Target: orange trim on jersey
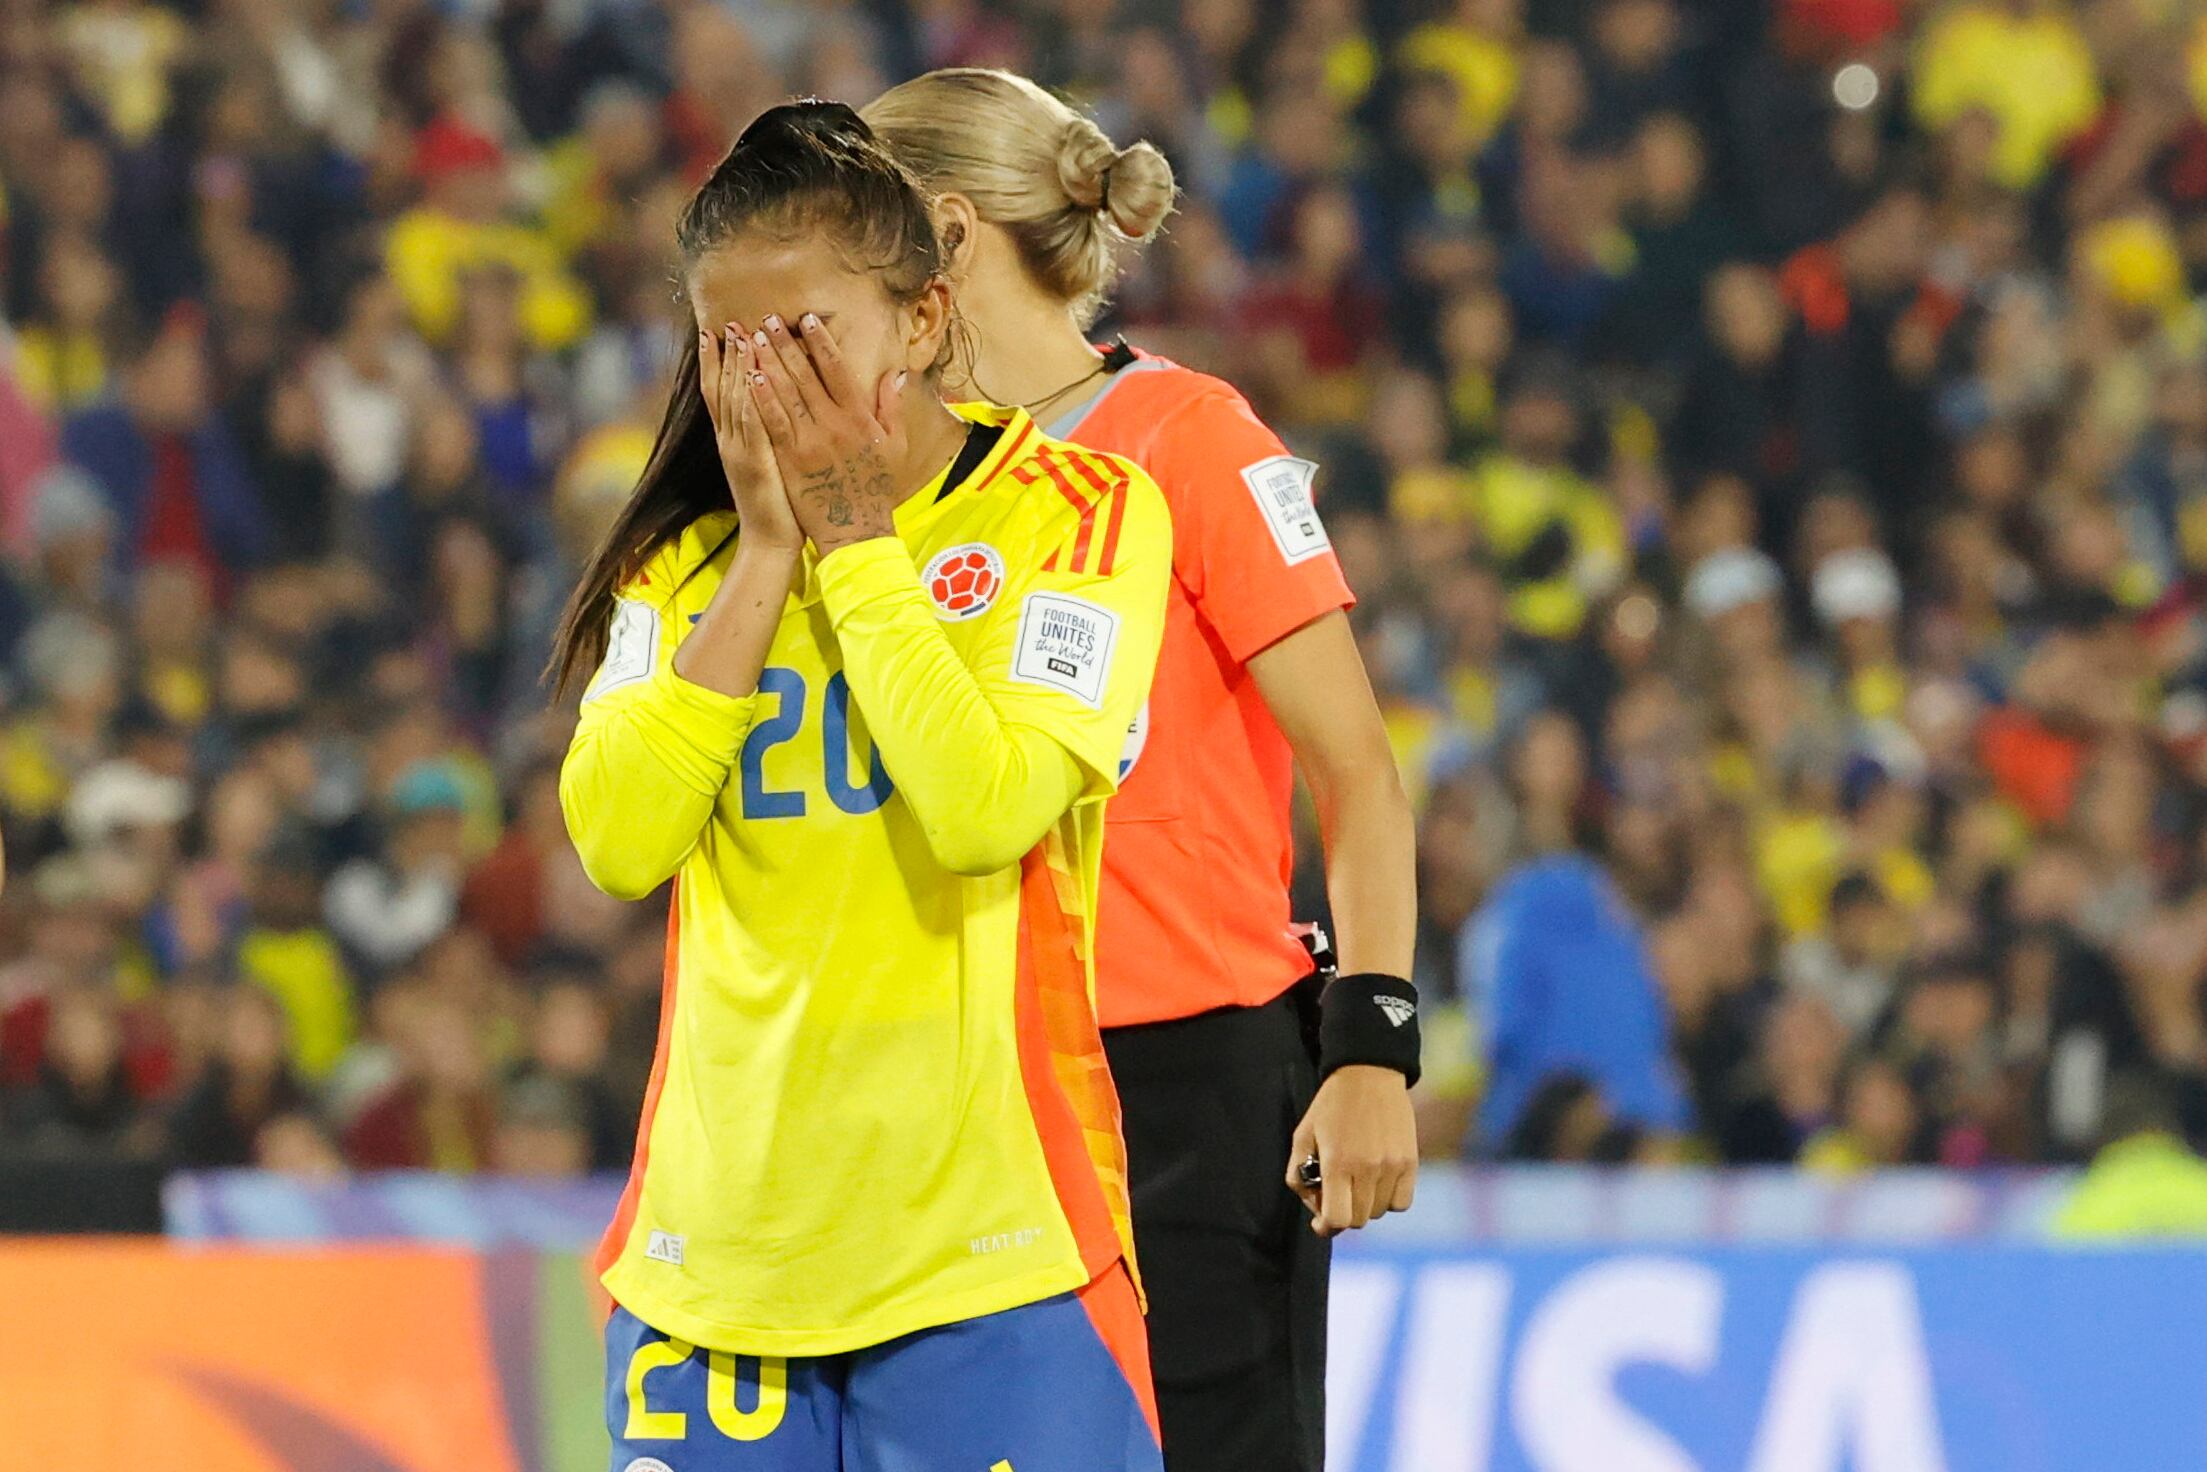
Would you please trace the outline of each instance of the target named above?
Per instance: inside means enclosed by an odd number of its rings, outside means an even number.
[[[1104,1346],[1121,1370],[1135,1396],[1153,1436],[1161,1438],[1160,1421],[1155,1397],[1147,1330],[1138,1292],[1124,1264],[1114,1264],[1076,1294]]]
[[[647,1167],[651,1132],[667,1069],[675,1007],[679,954],[679,879],[670,897],[668,927],[657,1039],[642,1108],[632,1168],[613,1219],[599,1245],[594,1260],[594,1271],[601,1277],[621,1257],[634,1224]]]
[[[1131,1254],[1131,1216],[1117,1096],[1109,1074],[1090,997],[1079,932],[1061,900],[1060,878],[1045,856],[1046,843],[1030,851],[1023,860],[1015,1004],[1020,1065],[1028,1101],[1056,1193],[1085,1266],[1092,1276]]]

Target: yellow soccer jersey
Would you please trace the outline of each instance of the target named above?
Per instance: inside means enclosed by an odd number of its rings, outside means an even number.
[[[653,1328],[721,1351],[810,1356],[842,1352],[1075,1289],[1131,1251],[1123,1147],[1092,1006],[1090,946],[1106,797],[1156,662],[1171,560],[1170,518],[1157,487],[1128,461],[1047,439],[1023,412],[963,405],[962,417],[1003,426],[1002,438],[959,486],[930,485],[897,508],[896,534],[805,560],[753,697],[727,698],[676,677],[672,655],[710,600],[735,551],[734,514],[708,516],[659,553],[625,591],[562,774],[562,803],[585,866],[608,891],[634,897],[676,876],[660,1036],[629,1186],[599,1256],[612,1297]]]

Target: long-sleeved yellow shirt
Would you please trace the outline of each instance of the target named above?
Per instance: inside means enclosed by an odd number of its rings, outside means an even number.
[[[897,509],[897,534],[806,560],[753,696],[732,700],[681,680],[671,661],[735,554],[733,514],[706,517],[661,551],[623,596],[606,659],[588,693],[561,783],[569,827],[589,873],[608,892],[634,897],[677,878],[659,1048],[630,1184],[599,1259],[612,1296],[656,1330],[723,1351],[786,1356],[836,1353],[1075,1289],[1129,1251],[1123,1151],[1090,996],[1089,944],[1103,833],[1101,809],[1155,665],[1171,558],[1169,515],[1154,484],[1127,462],[1045,439],[1022,412],[966,406],[961,415],[1004,425],[998,444],[963,483],[925,488]]]

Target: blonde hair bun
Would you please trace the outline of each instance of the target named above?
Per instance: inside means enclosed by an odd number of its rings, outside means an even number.
[[[1032,279],[1073,305],[1081,321],[1092,320],[1122,263],[1125,244],[1149,241],[1172,210],[1175,191],[1171,166],[1161,152],[1144,142],[1121,151],[1093,121],[1027,78],[994,69],[948,67],[894,86],[861,111],[865,119],[928,189],[967,196],[982,220],[1009,232]]]
[[[1108,180],[1108,208],[1113,223],[1127,238],[1139,242],[1151,239],[1174,207],[1175,181],[1172,166],[1162,153],[1149,142],[1140,140],[1119,154]]]
[[[1156,148],[1144,140],[1120,151],[1091,120],[1077,115],[1068,121],[1059,148],[1056,171],[1069,199],[1079,208],[1104,212],[1118,231],[1132,241],[1146,241],[1155,233],[1173,206],[1174,178],[1170,164]]]

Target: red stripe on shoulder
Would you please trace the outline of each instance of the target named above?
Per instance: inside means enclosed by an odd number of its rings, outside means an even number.
[[[1079,513],[1080,520],[1072,551],[1069,570],[1076,573],[1084,572],[1094,523],[1096,505],[1082,495],[1067,472],[1067,458],[1057,446],[1045,443],[1037,446],[1031,460],[1065,500]]]
[[[1127,504],[1130,498],[1126,491],[1126,484],[1123,479],[1112,495],[1112,508],[1096,572],[1098,576],[1110,576],[1114,569],[1115,558]]]
[[[1080,454],[1073,457],[1073,464],[1098,492],[1098,504],[1109,498],[1112,507],[1094,571],[1097,576],[1108,576],[1112,572],[1127,501],[1128,478],[1118,462],[1095,455]]]
[[[1023,421],[997,461],[999,467],[1011,467],[1016,465],[1023,449],[1036,432],[1036,425],[1030,417]]]

